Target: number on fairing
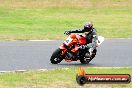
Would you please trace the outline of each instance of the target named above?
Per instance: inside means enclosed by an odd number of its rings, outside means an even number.
[[[67,45],[73,40],[72,38],[68,37],[64,43]]]

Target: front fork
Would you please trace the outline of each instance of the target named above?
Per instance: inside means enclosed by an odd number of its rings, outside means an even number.
[[[61,54],[62,56],[68,51],[66,47],[65,48],[64,44],[63,44],[58,47],[61,49],[62,53]]]
[[[62,55],[63,55],[68,51],[67,46],[66,47],[63,43],[61,46],[58,47],[62,50]],[[78,52],[79,48],[77,44],[75,46],[71,51],[71,52],[76,53]]]
[[[75,58],[75,60],[79,58],[79,48],[77,44],[73,46],[75,47],[74,48],[70,50],[68,50],[68,47],[63,44],[60,46],[58,47],[60,48],[62,52],[61,55],[64,56],[65,56],[65,54],[69,51],[76,56],[75,57],[74,59],[73,57],[73,61]],[[67,62],[69,62],[68,60]]]

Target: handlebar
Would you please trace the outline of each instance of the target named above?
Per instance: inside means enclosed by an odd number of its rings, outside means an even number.
[[[65,31],[64,34],[68,35],[72,34],[68,31]]]

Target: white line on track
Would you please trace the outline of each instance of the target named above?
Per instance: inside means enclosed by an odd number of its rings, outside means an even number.
[[[27,40],[30,41],[59,41],[57,40]]]

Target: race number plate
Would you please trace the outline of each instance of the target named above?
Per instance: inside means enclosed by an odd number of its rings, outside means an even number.
[[[68,45],[73,39],[69,37],[66,39],[67,40],[63,42],[67,45]]]

